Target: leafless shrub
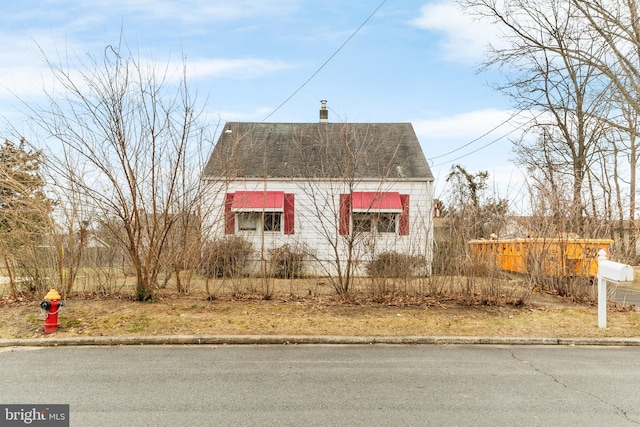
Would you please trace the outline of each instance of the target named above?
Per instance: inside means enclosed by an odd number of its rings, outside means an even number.
[[[389,251],[378,254],[373,260],[367,263],[365,267],[367,274],[371,279],[371,293],[375,295],[377,294],[390,293],[394,294],[401,291],[405,294],[409,292],[408,283],[416,276],[418,272],[424,270],[427,264],[426,258],[420,256],[416,256]],[[399,290],[397,284],[401,284],[401,288]],[[413,292],[419,291],[413,288]]]
[[[369,262],[366,266],[367,273],[370,277],[381,278],[401,278],[413,276],[418,268],[424,265],[426,261],[423,257],[419,257],[393,252],[383,252],[375,257],[375,259]]]
[[[210,278],[218,278],[222,277],[226,278],[241,277],[246,274],[247,264],[253,252],[253,248],[251,243],[241,237],[235,236],[228,236],[211,242],[205,246],[204,252],[199,269],[204,276]]]
[[[286,244],[278,248],[269,250],[271,271],[272,276],[278,278],[293,278],[302,277],[304,273],[304,261],[307,255],[307,251],[302,248],[295,247],[288,244]]]

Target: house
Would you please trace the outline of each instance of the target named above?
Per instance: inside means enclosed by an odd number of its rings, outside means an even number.
[[[202,175],[208,189],[208,205],[212,207],[205,222],[211,231],[211,238],[239,235],[252,242],[261,259],[268,258],[268,251],[286,245],[303,249],[309,254],[305,269],[309,274],[332,275],[343,269],[347,259],[360,275],[367,263],[381,253],[390,251],[426,258],[429,270],[432,256],[433,235],[432,212],[433,177],[411,123],[329,123],[326,101],[322,101],[319,123],[301,123],[227,122]]]

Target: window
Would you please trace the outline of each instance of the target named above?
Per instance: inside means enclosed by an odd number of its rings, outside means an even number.
[[[254,212],[242,212],[237,214],[238,229],[241,231],[256,231],[258,226],[259,218],[258,213]]]
[[[363,232],[370,233],[372,228],[372,219],[370,214],[353,214],[353,228],[354,232]]]
[[[340,235],[347,235],[352,232],[374,233],[372,232],[396,234],[401,236],[409,235],[409,195],[396,192],[354,192],[350,194],[340,194],[338,226]]]
[[[266,232],[281,232],[282,212],[264,212],[264,218],[262,212],[239,212],[237,215],[238,231],[255,231],[262,230]]]
[[[377,216],[377,229],[379,233],[396,233],[396,214],[388,214],[382,213]]]
[[[375,231],[379,233],[396,233],[396,219],[397,215],[392,213],[353,213],[353,228],[354,232],[367,233],[371,233]]]
[[[282,212],[264,212],[264,231],[275,232],[281,232],[281,224]]]
[[[285,193],[281,191],[238,191],[234,193],[226,193],[224,208],[225,234],[233,234],[236,230],[242,232],[255,232],[262,231],[290,235],[295,233],[295,194]]]

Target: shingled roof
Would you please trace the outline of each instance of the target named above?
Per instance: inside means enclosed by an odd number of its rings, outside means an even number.
[[[404,123],[278,123],[228,122],[225,127],[203,172],[203,178],[265,178],[340,178],[351,177],[355,178],[400,179],[424,181],[433,181],[433,176],[411,124]]]

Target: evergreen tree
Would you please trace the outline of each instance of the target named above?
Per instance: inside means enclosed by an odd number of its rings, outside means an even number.
[[[43,158],[41,152],[28,150],[24,141],[17,145],[5,139],[4,144],[0,146],[0,254],[10,277],[12,295],[16,293],[15,281],[16,269],[20,268],[33,278],[33,267],[38,265],[38,257],[37,248],[43,245],[51,225],[52,201],[46,197],[44,189],[45,182],[40,173]]]

